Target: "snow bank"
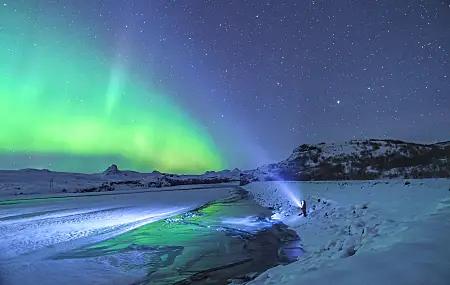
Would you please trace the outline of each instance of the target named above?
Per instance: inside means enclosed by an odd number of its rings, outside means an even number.
[[[396,180],[374,181],[332,182],[262,182],[250,184],[244,187],[253,194],[258,202],[267,207],[274,207],[278,217],[297,231],[301,238],[305,254],[295,263],[270,269],[249,284],[320,284],[431,284],[436,285],[447,284],[450,279],[450,248],[448,242],[450,235],[450,179],[430,180]],[[307,218],[298,216],[299,210],[292,198],[283,194],[287,191],[295,192],[293,196],[307,201],[308,213]]]

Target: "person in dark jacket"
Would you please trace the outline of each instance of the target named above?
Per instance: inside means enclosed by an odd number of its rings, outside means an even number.
[[[306,208],[306,201],[304,200],[303,199],[300,203],[301,209],[304,217],[308,216],[307,215]]]

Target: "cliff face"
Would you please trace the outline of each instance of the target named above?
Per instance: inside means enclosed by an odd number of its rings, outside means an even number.
[[[445,142],[433,144],[421,144],[392,140],[354,140],[338,144],[321,143],[316,145],[309,145],[305,144],[297,147],[287,159],[280,162],[260,167],[254,170],[246,171],[243,175],[249,180],[349,180],[358,180],[392,178],[435,178],[450,177],[450,142]]]

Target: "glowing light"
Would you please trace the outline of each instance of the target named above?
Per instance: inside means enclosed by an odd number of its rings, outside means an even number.
[[[283,181],[281,182],[276,182],[279,189],[281,189],[292,203],[300,208],[301,208],[301,193],[300,189],[292,189],[290,184]]]
[[[64,30],[64,25],[52,25],[56,27],[50,33],[40,21],[16,11],[2,13],[2,29],[0,33],[0,154],[22,154],[61,155],[99,158],[98,164],[84,163],[74,170],[70,158],[60,170],[92,172],[102,169],[107,165],[117,161],[110,161],[105,165],[105,158],[115,157],[121,161],[120,167],[144,171],[156,169],[167,172],[190,173],[201,173],[207,170],[221,170],[226,166],[212,139],[204,129],[179,106],[141,81],[139,76],[127,70],[115,60],[110,60],[99,51],[83,43],[83,39],[77,37]]]

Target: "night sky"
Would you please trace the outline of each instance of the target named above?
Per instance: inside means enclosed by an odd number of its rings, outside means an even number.
[[[3,81],[0,91],[4,107],[2,121],[21,121],[25,111],[31,116],[20,125],[9,123],[10,132],[0,134],[0,141],[4,146],[0,156],[0,168],[42,167],[57,170],[82,171],[97,171],[118,160],[125,167],[143,171],[157,169],[183,173],[225,168],[248,168],[286,158],[292,149],[304,143],[335,142],[366,138],[389,138],[422,142],[450,140],[450,1],[243,1],[130,1],[122,0],[72,1],[33,1],[3,0],[0,10],[0,59],[9,60],[9,66],[0,70]],[[105,133],[96,140],[67,139],[67,133],[57,139],[52,135],[35,134],[36,130],[49,128],[47,133],[78,130],[85,135],[83,127],[95,123],[97,127],[90,132]],[[91,108],[78,113],[68,103],[58,102],[61,97],[81,100],[71,88],[83,87]],[[11,73],[11,66],[37,61],[41,62],[27,73],[27,68]],[[26,109],[16,107],[29,101],[29,93],[39,93],[37,103]],[[61,81],[67,71],[77,84],[62,88]],[[124,149],[139,133],[141,149],[134,146]],[[23,87],[23,73],[33,80],[27,88]],[[51,70],[41,76],[41,63]],[[38,53],[32,50],[40,46],[46,46]],[[43,112],[50,114],[45,119],[39,120]],[[158,146],[149,151],[142,146]],[[146,126],[152,129],[151,134],[143,130]],[[91,115],[100,109],[105,110],[101,114]],[[36,84],[46,87],[35,91]],[[51,68],[63,61],[67,64]],[[115,93],[101,90],[120,90]],[[63,127],[72,124],[74,129]]]

